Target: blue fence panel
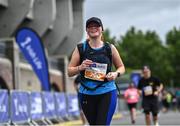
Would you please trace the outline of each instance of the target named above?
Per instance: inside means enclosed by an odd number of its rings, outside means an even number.
[[[79,116],[80,114],[78,104],[78,100],[77,95],[69,94],[67,95],[68,103],[68,114],[71,116]]]
[[[9,119],[9,100],[8,91],[6,90],[0,90],[0,123],[8,123]]]
[[[58,117],[67,117],[68,113],[67,114],[67,109],[66,100],[65,93],[55,93],[55,97],[56,107],[56,112]]]
[[[56,117],[56,113],[55,102],[54,93],[50,92],[42,92],[43,103],[43,107],[44,117],[47,118],[55,118]]]
[[[10,108],[11,112],[11,118],[12,122],[16,123],[21,122],[28,122],[30,116],[29,115],[29,96],[28,92],[22,91],[11,91],[11,110]]]
[[[32,120],[39,120],[43,119],[43,112],[42,101],[41,92],[31,92],[30,97],[30,105],[31,103],[30,112],[30,116]]]

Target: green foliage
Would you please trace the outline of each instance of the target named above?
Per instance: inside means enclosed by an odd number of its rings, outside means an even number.
[[[139,69],[144,65],[148,65],[151,67],[153,75],[158,76],[166,85],[170,85],[170,82],[175,81],[175,86],[178,82],[180,85],[180,79],[178,79],[178,75],[175,73],[180,73],[180,59],[180,53],[177,52],[180,50],[180,29],[173,28],[172,30],[167,33],[166,40],[167,45],[163,44],[158,35],[155,31],[148,31],[144,32],[140,30],[136,30],[135,27],[131,27],[126,33],[125,35],[120,37],[120,40],[118,40],[114,37],[110,37],[110,32],[108,29],[104,31],[104,40],[109,42],[115,45],[119,52],[127,70],[128,70],[129,73],[129,70]]]
[[[167,46],[169,53],[169,59],[171,60],[169,60],[171,63],[172,68],[173,66],[173,70],[174,74],[172,74],[172,79],[174,83],[176,86],[180,86],[180,81],[179,77],[180,69],[180,52],[179,54],[180,46],[180,28],[178,29],[174,27],[172,30],[167,33],[166,40]]]
[[[110,33],[109,29],[106,29],[103,33],[103,37],[104,41],[108,42],[115,45],[116,37],[110,37]]]

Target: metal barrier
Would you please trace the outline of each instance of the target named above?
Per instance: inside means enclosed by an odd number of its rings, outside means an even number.
[[[0,90],[0,124],[5,124],[9,123],[10,120],[9,115],[9,98],[8,91],[6,90]]]
[[[45,125],[50,125],[56,123],[57,123],[68,120],[76,119],[80,117],[80,113],[78,103],[78,99],[76,94],[70,94],[54,92],[32,92],[15,90],[11,90],[9,95],[7,90],[0,90],[0,124],[24,124]],[[119,100],[117,99],[118,100],[116,109],[115,113],[119,113]]]
[[[38,124],[38,121],[43,121],[45,122],[40,124],[52,124],[53,119],[57,119],[58,121],[62,121],[66,118],[79,117],[78,100],[77,95],[73,94],[58,93],[50,92],[29,92],[25,91],[11,90],[9,95],[7,90],[0,90],[0,124],[17,124],[34,123]]]

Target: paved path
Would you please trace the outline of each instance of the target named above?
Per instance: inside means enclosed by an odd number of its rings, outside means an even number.
[[[166,125],[167,126],[174,126],[172,125],[180,126],[180,112],[168,112],[166,113],[160,113],[159,116],[159,122],[160,126]],[[116,116],[115,114],[111,123],[111,125],[124,126],[129,126],[131,125],[130,120],[129,114],[116,114]],[[67,126],[82,125],[82,122],[79,120],[73,120],[75,121],[71,121],[58,124],[55,126]],[[137,126],[144,125],[145,125],[144,115],[143,113],[139,113],[136,120],[136,124]]]
[[[176,125],[180,126],[180,112],[168,112],[166,113],[160,113],[159,116],[159,124],[160,126],[165,125],[170,125],[168,126]],[[129,115],[125,114],[127,115],[122,115],[122,117],[118,119],[117,118],[112,121],[111,125],[131,125],[130,120],[130,119]],[[138,114],[136,122],[136,125],[145,125],[145,122],[144,115],[145,114],[142,113]]]

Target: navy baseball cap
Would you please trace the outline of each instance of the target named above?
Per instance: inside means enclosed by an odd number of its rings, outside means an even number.
[[[86,29],[87,27],[91,22],[95,22],[96,23],[100,26],[102,27],[102,31],[103,29],[103,25],[100,19],[96,17],[93,17],[89,18],[86,22]]]

